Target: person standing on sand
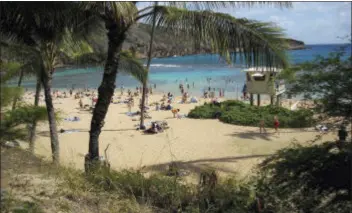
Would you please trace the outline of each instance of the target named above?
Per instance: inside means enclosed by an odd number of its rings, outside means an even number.
[[[127,103],[128,108],[128,112],[131,112],[132,104],[130,99]]]
[[[262,118],[260,121],[259,125],[260,129],[260,133],[265,133],[266,132],[264,119]]]
[[[346,139],[348,135],[348,134],[345,128],[346,127],[342,125],[339,130],[338,133],[339,141],[338,139],[338,144],[340,145],[344,143],[345,141],[346,143]]]
[[[247,98],[247,86],[245,83],[242,90],[243,95],[243,99],[246,100]]]
[[[176,118],[176,116],[178,113],[179,111],[180,113],[180,109],[172,109],[173,117]]]
[[[274,116],[274,123],[275,133],[278,133],[279,135],[279,133],[278,129],[280,124],[277,116]]]
[[[83,103],[81,98],[79,101],[79,105],[82,110],[83,107]]]

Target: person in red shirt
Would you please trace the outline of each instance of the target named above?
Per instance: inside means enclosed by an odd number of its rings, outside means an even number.
[[[274,116],[274,123],[275,133],[278,133],[279,135],[278,129],[280,124],[277,116]]]

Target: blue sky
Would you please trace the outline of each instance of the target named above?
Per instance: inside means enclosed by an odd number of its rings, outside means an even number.
[[[286,35],[291,38],[303,41],[308,44],[346,43],[348,41],[339,39],[338,37],[343,37],[347,35],[351,35],[351,2],[293,2],[293,8],[287,9],[282,9],[272,6],[258,6],[251,8],[224,8],[216,10],[219,12],[226,13],[239,18],[244,17],[251,19],[268,22],[275,22],[281,27],[285,29]],[[138,5],[140,8],[150,3],[145,2]]]

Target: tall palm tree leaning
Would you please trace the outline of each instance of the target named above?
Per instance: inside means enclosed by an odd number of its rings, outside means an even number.
[[[154,38],[154,34],[156,22],[156,16],[157,14],[155,9],[152,16],[152,25],[150,39],[148,56],[147,57],[147,62],[146,69],[147,73],[149,73],[152,56],[153,46]],[[140,125],[140,129],[145,129],[144,122],[144,112],[146,95],[147,87],[147,81],[143,83],[141,103]],[[154,4],[154,6],[155,8],[158,4],[157,0]]]
[[[122,2],[107,2],[103,3],[88,3],[88,9],[99,12],[100,17],[104,20],[108,38],[108,51],[102,82],[98,90],[98,99],[94,109],[91,124],[89,142],[89,152],[85,159],[91,162],[99,160],[99,138],[114,90],[121,49],[127,32],[132,25],[143,19],[150,23],[155,15],[155,20],[156,26],[174,35],[181,35],[194,41],[195,46],[199,46],[202,41],[212,46],[213,50],[222,54],[232,51],[230,55],[232,60],[236,61],[236,54],[244,57],[246,65],[287,66],[287,59],[285,53],[286,46],[282,30],[276,27],[271,23],[264,23],[256,21],[244,19],[238,19],[225,14],[208,11],[195,11],[184,9],[178,9],[179,5],[174,2],[172,7],[162,6],[155,6],[147,7],[137,11],[136,3]],[[237,6],[263,4],[263,2],[204,2],[199,4],[227,6]],[[264,4],[273,4],[285,7],[290,7],[292,3],[270,2],[264,2]],[[180,4],[184,7],[184,2]]]
[[[39,66],[40,80],[44,89],[45,101],[48,115],[52,154],[53,162],[59,164],[59,143],[56,124],[55,112],[52,100],[51,93],[52,79],[55,69],[59,62],[59,58],[60,54],[72,53],[72,48],[78,51],[90,51],[80,42],[76,42],[73,38],[72,34],[80,32],[85,33],[85,28],[81,29],[79,27],[86,21],[91,21],[85,19],[86,14],[81,11],[78,3],[72,2],[39,2],[35,3],[31,2],[3,2],[0,7],[0,28],[2,33],[14,40],[22,42],[34,51],[36,56],[40,61]]]

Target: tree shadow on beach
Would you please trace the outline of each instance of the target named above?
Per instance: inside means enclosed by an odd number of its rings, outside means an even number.
[[[237,137],[245,139],[250,139],[254,140],[258,138],[259,139],[268,140],[266,141],[270,141],[273,140],[269,137],[274,135],[275,134],[267,131],[263,133],[261,133],[257,131],[247,131],[245,132],[237,132],[227,135],[230,136]]]
[[[234,170],[222,167],[211,165],[211,163],[235,163],[240,160],[253,159],[258,158],[262,158],[270,156],[272,156],[268,154],[263,154],[259,155],[254,155],[240,156],[234,157],[212,158],[208,158],[196,160],[186,161],[174,161],[174,162],[178,169],[180,169],[188,171],[192,173],[200,174],[203,171],[210,168],[215,170],[218,171],[231,174],[235,174],[236,172]],[[144,167],[143,170],[145,172],[166,172],[171,162],[166,163],[158,164]]]
[[[89,129],[66,129],[65,132],[60,132],[59,130],[59,134],[64,134],[81,133],[89,133]],[[129,128],[127,129],[103,129],[101,130],[102,132],[107,131],[107,132],[109,131],[113,131],[117,132],[122,131],[120,132],[125,131],[136,131],[136,129],[134,128]],[[42,132],[39,132],[36,134],[44,137],[50,137],[50,131],[40,131]]]

